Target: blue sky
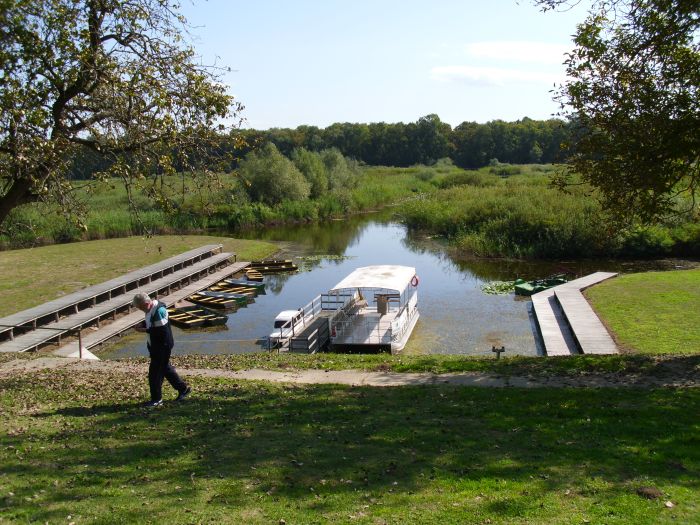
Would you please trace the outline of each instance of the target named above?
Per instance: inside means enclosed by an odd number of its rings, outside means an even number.
[[[572,47],[571,36],[586,14],[582,5],[568,12],[542,13],[527,0],[434,0],[430,2],[414,0],[195,0],[192,4],[184,0],[183,11],[192,26],[191,43],[204,61],[233,69],[222,78],[245,108],[246,126],[261,129],[273,127],[294,127],[304,124],[325,127],[335,122],[410,122],[433,112],[455,127],[463,121],[516,120],[525,117],[547,119],[558,110],[549,91],[564,78],[564,52]]]

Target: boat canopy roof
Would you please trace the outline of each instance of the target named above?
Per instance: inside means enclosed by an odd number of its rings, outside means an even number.
[[[400,293],[409,286],[411,280],[416,273],[415,267],[411,267],[394,265],[377,265],[358,268],[331,289],[330,292],[335,292],[348,289],[369,288],[381,288],[390,290],[394,290]]]

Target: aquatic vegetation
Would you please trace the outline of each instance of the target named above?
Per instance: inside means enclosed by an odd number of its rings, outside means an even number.
[[[493,295],[503,295],[508,294],[514,291],[515,281],[493,281],[485,283],[481,286],[481,290],[486,294]]]
[[[319,268],[322,262],[327,261],[342,261],[357,258],[355,256],[328,254],[315,254],[317,255],[301,256],[295,257],[299,262],[298,266],[300,272],[308,272]]]

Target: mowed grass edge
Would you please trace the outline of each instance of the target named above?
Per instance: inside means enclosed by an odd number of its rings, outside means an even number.
[[[166,406],[149,412],[136,405],[148,395],[143,373],[43,371],[0,380],[0,513],[8,522],[95,523],[358,523],[627,524],[697,523],[700,518],[700,450],[698,446],[700,389],[542,389],[536,390],[433,387],[355,388],[329,385],[299,386],[193,378],[194,395],[182,404],[173,403],[174,391],[166,391]]]
[[[625,350],[646,354],[700,354],[700,269],[662,272],[650,272],[622,275],[590,288],[585,293],[597,313],[612,332],[617,342]]]

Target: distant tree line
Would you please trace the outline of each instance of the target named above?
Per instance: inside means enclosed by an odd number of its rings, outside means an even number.
[[[334,149],[344,156],[369,165],[405,167],[419,164],[430,165],[443,158],[449,158],[459,167],[472,169],[485,166],[495,159],[502,163],[521,164],[562,162],[560,155],[561,145],[569,139],[570,123],[556,119],[540,121],[527,118],[513,122],[496,120],[485,123],[464,122],[453,129],[449,124],[442,122],[437,115],[431,114],[411,123],[336,123],[324,128],[304,125],[296,128],[274,128],[267,130],[242,130],[225,135],[220,135],[215,146],[217,158],[230,158],[230,170],[238,168],[240,159],[267,143],[273,143],[279,152],[291,159],[295,150],[303,149],[314,153]],[[94,172],[108,169],[109,160],[87,150],[74,157],[71,173],[74,179],[89,178]]]
[[[527,118],[513,122],[497,120],[481,124],[474,122],[464,122],[455,128],[441,121],[437,115],[433,114],[420,118],[416,123],[372,123],[368,124],[346,123],[337,123],[323,129],[313,126],[300,126],[295,129],[275,128],[264,131],[245,131],[251,137],[261,137],[264,142],[273,142],[283,154],[289,156],[294,149],[302,147],[314,152],[336,147],[343,155],[371,165],[406,167],[418,164],[431,164],[442,158],[451,158],[456,165],[463,168],[478,168],[488,165],[491,160],[515,164],[560,162],[560,147],[568,140],[569,126],[566,122],[556,119],[538,121]]]

